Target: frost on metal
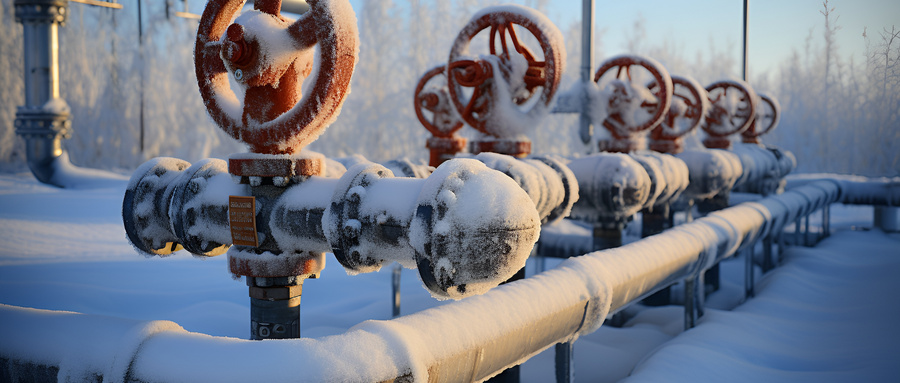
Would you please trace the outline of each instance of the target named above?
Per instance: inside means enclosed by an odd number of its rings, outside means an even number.
[[[629,156],[621,153],[603,153],[597,154],[572,160],[568,165],[578,180],[579,188],[579,199],[572,208],[571,218],[609,225],[620,225],[625,223],[644,206],[650,196],[651,190],[651,179],[642,165]]]
[[[618,248],[595,252],[566,260],[557,267],[533,277],[500,286],[484,294],[387,321],[366,320],[342,334],[327,337],[259,342],[191,333],[170,322],[146,322],[0,305],[0,314],[8,325],[0,327],[0,356],[22,362],[59,367],[59,380],[82,380],[100,376],[105,382],[122,380],[179,382],[200,381],[378,381],[401,380],[424,381],[480,381],[561,341],[571,340],[598,329],[608,314],[619,310],[646,295],[681,278],[695,277],[717,261],[732,256],[765,235],[779,232],[784,224],[834,202],[863,200],[896,201],[897,193],[890,186],[898,180],[810,180],[779,195],[725,209],[651,237]],[[468,163],[452,169],[438,168],[437,173],[460,174],[465,168],[476,173],[481,165]],[[512,180],[495,171],[497,178],[487,182],[507,182],[513,191]],[[522,192],[522,204],[530,198]],[[442,187],[428,188],[438,194]],[[259,369],[274,364],[280,368]]]

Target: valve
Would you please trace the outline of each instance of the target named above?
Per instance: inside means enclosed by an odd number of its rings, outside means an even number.
[[[463,121],[479,131],[484,137],[471,143],[470,150],[473,154],[488,152],[506,154],[521,158],[531,153],[531,141],[521,133],[524,129],[546,113],[559,84],[565,65],[564,43],[560,32],[545,16],[529,8],[516,5],[506,5],[487,8],[474,15],[457,37],[450,52],[447,73],[450,97]],[[470,43],[484,30],[488,31],[486,38],[489,44],[487,53],[476,57],[470,50]]]
[[[467,139],[456,136],[456,132],[463,127],[463,123],[451,102],[447,88],[446,73],[446,66],[442,65],[431,69],[424,74],[417,85],[414,95],[414,108],[418,119],[433,136],[427,140],[426,146],[430,151],[429,165],[436,167],[465,149]]]
[[[709,148],[728,149],[732,146],[729,136],[746,131],[752,124],[758,110],[758,97],[749,84],[739,80],[723,80],[711,84],[706,88],[711,106],[710,110],[701,128],[709,135],[702,143]]]
[[[686,164],[681,160],[672,155],[653,151],[639,151],[632,154],[632,158],[639,162],[644,168],[651,180],[651,186],[649,197],[641,210],[642,214],[642,237],[652,235],[674,226],[674,222],[670,206],[673,202],[677,200],[689,185],[689,170]]]
[[[623,228],[645,204],[650,196],[651,180],[641,164],[628,155],[621,153],[611,153],[605,152],[571,160],[568,165],[578,181],[579,189],[579,197],[572,210],[571,218],[588,222],[594,225],[594,246],[595,250],[621,246],[622,242],[621,237]]]
[[[683,137],[695,130],[701,124],[709,109],[709,102],[706,90],[693,79],[685,76],[672,76],[673,96],[669,110],[662,122],[650,131],[649,149],[662,153],[675,154],[682,152],[684,148]],[[651,92],[658,92],[658,84],[654,79],[648,86]]]
[[[314,140],[335,120],[349,91],[350,80],[358,55],[359,40],[353,11],[348,1],[310,0],[310,10],[293,22],[279,14],[280,0],[259,0],[254,3],[254,9],[235,17],[244,0],[211,0],[206,6],[200,21],[195,48],[195,68],[201,95],[210,115],[217,125],[234,138],[248,144],[253,153],[294,154]],[[244,93],[242,103],[229,86],[229,73]],[[305,77],[314,79],[307,93],[300,90]],[[318,58],[316,73],[312,75],[314,56]],[[353,15],[349,20],[345,15]]]
[[[639,134],[653,128],[661,123],[666,116],[671,105],[673,93],[673,84],[671,78],[665,68],[652,58],[635,55],[623,55],[607,59],[595,73],[594,81],[601,90],[600,106],[601,116],[596,113],[593,118],[601,121],[611,137],[599,139],[598,143],[600,151],[627,153],[644,147],[643,138]],[[649,75],[649,81],[657,85],[652,90],[642,84],[647,84]]]
[[[772,131],[778,124],[780,117],[780,105],[776,99],[765,94],[759,93],[759,107],[753,121],[748,129],[741,133],[743,143],[760,144],[759,137]]]
[[[524,265],[539,232],[540,219],[535,209],[523,208],[534,205],[531,198],[509,177],[471,159],[448,160],[426,179],[396,178],[390,170],[378,164],[364,163],[353,166],[339,179],[315,176],[283,188],[272,185],[250,186],[233,182],[224,160],[207,159],[190,166],[185,161],[169,158],[157,158],[146,163],[137,170],[128,186],[123,204],[123,216],[129,238],[137,249],[148,255],[165,255],[182,247],[197,256],[219,255],[228,250],[230,272],[235,275],[256,278],[316,277],[324,266],[324,252],[333,252],[338,261],[352,274],[377,271],[386,263],[396,261],[408,268],[418,268],[421,278],[434,296],[441,298],[458,298],[480,293],[507,278]],[[254,221],[259,246],[233,245],[233,223],[239,207],[229,197],[261,188],[281,193],[259,193],[252,206],[256,214],[243,216]]]
[[[395,166],[426,179],[396,178],[388,168],[365,161],[329,173],[327,163],[341,167],[317,153],[302,150],[336,118],[347,94],[359,47],[355,16],[347,0],[310,0],[310,10],[294,22],[279,14],[280,0],[257,0],[254,9],[237,16],[243,0],[210,0],[201,18],[195,50],[195,64],[201,93],[210,116],[225,132],[248,145],[251,153],[233,154],[225,161],[211,158],[192,165],[179,159],[159,158],[144,163],[132,176],[123,200],[123,220],[128,238],[138,251],[150,255],[166,255],[183,248],[200,257],[227,254],[231,274],[246,277],[251,301],[251,339],[299,338],[300,298],[304,279],[317,277],[325,265],[325,253],[331,251],[349,273],[371,272],[392,261],[419,270],[424,284],[435,297],[456,299],[478,294],[502,282],[523,267],[540,231],[540,219],[529,196],[510,178],[473,160],[453,160],[435,169],[417,169],[399,160]],[[229,86],[229,75],[245,94],[241,102]],[[301,86],[307,77],[315,80],[302,92]]]
[[[542,226],[552,224],[569,215],[574,204],[578,198],[579,191],[578,182],[574,174],[562,160],[551,156],[541,156],[523,159],[517,159],[511,156],[494,153],[484,152],[478,154],[474,158],[489,167],[505,174],[515,181],[529,196],[533,202],[538,212]]]

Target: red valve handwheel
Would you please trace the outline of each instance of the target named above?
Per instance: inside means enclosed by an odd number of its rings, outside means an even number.
[[[561,40],[560,33],[547,22],[540,22],[530,9],[518,6],[507,6],[506,10],[494,10],[473,18],[460,32],[449,55],[448,78],[450,97],[462,119],[471,126],[484,133],[499,138],[504,138],[502,118],[496,118],[494,100],[494,80],[498,75],[509,85],[511,80],[521,81],[521,87],[510,90],[513,105],[527,116],[549,106],[560,82],[564,65],[562,47],[555,46]],[[482,31],[489,28],[489,56],[471,60],[469,49],[470,42]],[[539,57],[520,40],[516,30],[529,32],[540,46],[540,52],[544,57]],[[523,57],[527,66],[524,73],[516,73],[515,61]],[[467,98],[464,88],[473,88],[471,95]],[[494,73],[494,63],[499,69],[500,73]]]
[[[446,160],[464,150],[467,142],[465,138],[456,136],[455,132],[462,128],[463,124],[449,98],[446,79],[446,66],[442,65],[431,69],[423,75],[416,88],[414,95],[414,109],[419,120],[423,125],[434,136],[427,140],[426,146],[430,151],[429,165],[437,167]],[[426,112],[430,114],[430,118],[426,116]]]
[[[431,69],[422,76],[415,90],[414,97],[414,107],[417,117],[424,127],[436,137],[448,138],[463,127],[463,123],[456,112],[449,98],[449,94],[446,87],[446,66],[442,65]],[[430,119],[424,114],[427,110],[431,115]]]
[[[663,122],[654,128],[650,134],[650,149],[655,151],[673,154],[681,151],[681,138],[699,127],[708,109],[708,102],[706,92],[694,79],[678,76],[671,76],[673,87],[673,102]],[[658,92],[658,85],[654,79],[647,85],[651,92]],[[685,106],[683,110],[674,106],[674,100],[681,100]]]
[[[757,111],[757,96],[751,87],[742,81],[734,80],[726,80],[713,83],[706,88],[711,106],[710,111],[702,127],[711,137],[725,137],[742,132],[749,128]],[[733,105],[730,101],[736,101]]]
[[[279,14],[281,0],[256,0],[254,13],[246,12],[235,20],[245,0],[210,0],[201,17],[195,47],[195,68],[201,95],[212,119],[229,135],[248,144],[252,152],[268,154],[293,154],[314,141],[337,116],[349,90],[350,80],[358,55],[359,37],[354,17],[344,17],[353,12],[348,0],[309,0],[310,10],[293,23]],[[315,43],[319,45],[318,54],[319,64],[312,88],[304,95],[299,86],[311,71]],[[229,72],[245,91],[242,105],[229,85]],[[280,41],[267,41],[256,38],[256,34],[281,37]]]
[[[770,132],[777,126],[780,116],[780,106],[775,99],[764,94],[758,94],[760,100],[758,113],[756,115],[752,124],[746,131],[742,132],[742,141],[745,143],[753,143],[760,144],[759,137]]]
[[[618,111],[612,111],[602,123],[612,134],[615,139],[626,139],[633,134],[653,128],[662,122],[668,112],[672,98],[673,88],[672,81],[667,71],[656,61],[647,57],[632,55],[624,55],[611,58],[605,61],[595,74],[594,81],[602,88],[601,81],[606,73],[615,70],[615,79],[633,82],[631,68],[636,67],[645,69],[652,77],[654,82],[659,85],[653,94],[656,98],[655,102],[644,101],[640,106],[652,114],[650,118],[643,122],[632,125],[627,123]],[[633,79],[637,82],[642,79]]]

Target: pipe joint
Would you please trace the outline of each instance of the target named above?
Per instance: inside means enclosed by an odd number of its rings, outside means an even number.
[[[16,22],[37,24],[42,23],[54,23],[64,25],[67,19],[68,13],[68,0],[14,0]]]

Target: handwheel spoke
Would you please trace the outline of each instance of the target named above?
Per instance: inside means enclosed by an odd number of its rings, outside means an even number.
[[[218,41],[213,42],[209,42],[204,45],[201,51],[204,70],[211,76],[212,76],[228,72],[220,56],[220,52],[222,48],[222,44]]]
[[[316,22],[311,12],[307,12],[288,27],[288,32],[295,42],[295,48],[299,50],[311,48],[313,46],[318,42],[318,38],[316,35]]]
[[[517,52],[525,57],[527,61],[532,62],[536,61],[533,54],[530,49],[525,46],[521,44],[516,34],[513,23],[509,22],[507,27],[510,35],[510,38]]]

